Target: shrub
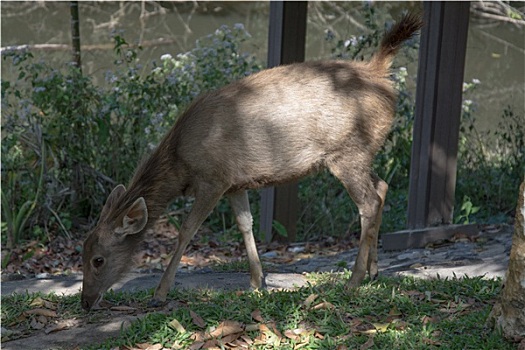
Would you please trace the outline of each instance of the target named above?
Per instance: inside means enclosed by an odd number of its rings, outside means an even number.
[[[3,128],[2,161],[2,221],[9,223],[5,226],[12,244],[23,238],[28,238],[30,232],[45,232],[51,226],[55,231],[58,227],[67,234],[72,226],[89,225],[93,223],[108,193],[115,184],[127,182],[143,152],[153,147],[191,100],[205,90],[214,89],[260,69],[253,57],[241,52],[240,45],[248,36],[242,25],[237,25],[233,28],[223,27],[197,42],[193,50],[176,56],[164,55],[159,64],[153,62],[151,68],[145,69],[137,63],[137,52],[129,48],[123,38],[115,36],[115,70],[107,72],[104,86],[95,86],[90,78],[81,76],[75,67],[69,65],[57,70],[43,62],[36,62],[30,52],[3,52],[3,60],[19,71],[15,81],[2,81],[2,124]],[[29,230],[24,231],[25,223],[29,223]]]
[[[475,80],[464,84],[464,94],[465,98],[463,102],[458,157],[458,170],[456,188],[456,194],[455,223],[479,222],[490,223],[499,223],[512,220],[518,197],[516,193],[525,174],[525,115],[514,112],[511,106],[505,107],[499,122],[492,130],[480,131],[476,128],[476,103],[468,98],[471,93],[481,81]]]

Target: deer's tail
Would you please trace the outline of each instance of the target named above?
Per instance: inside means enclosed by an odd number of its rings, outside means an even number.
[[[370,63],[376,66],[382,71],[386,73],[389,71],[394,57],[403,42],[413,37],[418,30],[423,26],[423,22],[421,16],[417,14],[409,13],[403,16],[390,30],[386,32],[381,42],[380,48],[372,58]]]

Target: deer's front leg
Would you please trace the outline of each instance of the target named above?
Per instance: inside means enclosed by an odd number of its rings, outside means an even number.
[[[248,195],[246,191],[233,193],[228,195],[236,220],[238,227],[242,234],[245,244],[248,258],[250,271],[250,283],[252,288],[258,289],[264,286],[264,277],[253,234],[253,221],[250,209]]]
[[[178,245],[168,266],[162,277],[160,282],[155,291],[153,299],[149,303],[150,308],[159,306],[165,302],[167,295],[174,283],[176,272],[181,259],[189,243],[203,222],[207,217],[222,195],[224,191],[218,191],[207,186],[197,193],[195,197],[195,201],[191,210],[187,218],[181,227],[179,234]]]

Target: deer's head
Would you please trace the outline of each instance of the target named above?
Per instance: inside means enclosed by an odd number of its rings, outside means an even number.
[[[144,197],[139,197],[133,201],[121,200],[126,191],[124,185],[118,185],[110,194],[103,208],[97,225],[85,240],[83,248],[83,283],[81,299],[83,309],[88,310],[97,306],[104,293],[128,271],[133,265],[132,257],[141,239],[141,235],[148,221],[148,213]]]

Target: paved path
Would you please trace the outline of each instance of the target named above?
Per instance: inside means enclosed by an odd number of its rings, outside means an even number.
[[[493,227],[481,232],[475,243],[467,240],[421,249],[387,252],[379,250],[379,266],[381,275],[408,275],[425,278],[436,277],[470,276],[503,277],[508,265],[508,259],[512,241],[512,228],[508,226]],[[346,261],[347,267],[352,268],[357,252],[357,247],[339,254],[300,260],[292,264],[272,265],[273,272],[267,274],[266,281],[269,288],[291,288],[295,285],[300,286],[306,282],[303,273],[337,271]],[[249,288],[249,278],[247,273],[218,273],[205,268],[203,271],[181,272],[176,276],[176,288],[197,288],[201,287],[234,289]],[[3,282],[1,286],[1,295],[40,291],[45,293],[54,292],[58,294],[73,294],[78,292],[81,286],[82,275],[74,276],[24,280]],[[160,278],[160,273],[147,274],[132,273],[112,288],[117,291],[148,289],[155,287]],[[265,255],[271,256],[271,252],[262,255],[263,261]]]
[[[442,277],[484,276],[488,278],[503,277],[507,268],[512,239],[512,228],[508,226],[486,228],[473,242],[466,239],[453,243],[447,243],[423,249],[413,249],[399,252],[386,252],[381,250],[379,254],[379,266],[381,275],[409,275],[423,278]],[[94,338],[116,336],[122,324],[132,321],[130,317],[123,316],[103,325],[86,325],[82,327],[47,335],[39,334],[33,337],[2,343],[2,349],[62,349],[73,348],[79,344],[87,344]],[[339,254],[300,260],[292,264],[272,266],[272,272],[267,274],[266,281],[268,288],[291,288],[304,285],[306,281],[303,272],[337,271],[346,261],[348,269],[352,267],[357,253],[357,248]],[[180,272],[176,278],[176,288],[204,288],[249,289],[249,275],[245,273],[218,273],[204,270],[200,272]],[[2,297],[10,294],[41,291],[45,293],[70,294],[78,293],[81,286],[81,276],[64,277],[37,279],[3,282],[1,286]],[[160,279],[161,273],[156,273],[148,275],[133,273],[112,288],[117,291],[130,291],[154,288]],[[272,256],[272,251],[261,257]]]

